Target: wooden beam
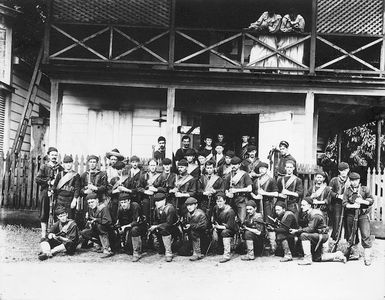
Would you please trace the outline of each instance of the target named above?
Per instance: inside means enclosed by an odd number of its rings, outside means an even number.
[[[50,105],[50,120],[49,145],[47,146],[51,146],[56,147],[58,141],[57,137],[58,133],[58,119],[59,97],[59,82],[55,80],[51,80],[51,84]]]
[[[377,130],[376,131],[376,167],[378,172],[380,172],[381,162],[381,145],[382,127],[382,120],[377,120],[376,123]]]
[[[382,99],[371,97],[364,96],[364,95],[360,96],[348,95],[344,96],[328,95],[321,95],[316,97],[319,101],[319,102],[323,104],[327,103],[332,104],[340,104],[357,106],[380,107],[385,107],[385,103]]]
[[[308,91],[306,95],[305,104],[305,111],[304,130],[303,128],[304,134],[303,138],[305,142],[304,145],[305,149],[304,150],[304,163],[312,164],[316,164],[314,149],[314,139],[317,139],[314,135],[314,122],[315,102],[314,91]]]
[[[167,142],[166,147],[166,156],[172,159],[173,147],[174,128],[174,123],[175,101],[175,88],[168,88],[167,91],[167,112],[166,133],[166,138]]]
[[[169,41],[169,55],[168,59],[169,65],[169,69],[174,69],[175,55],[175,40],[176,32],[175,27],[176,7],[176,0],[171,0],[171,18],[170,22]]]
[[[312,0],[312,17],[311,30],[310,51],[310,62],[309,67],[310,71],[310,75],[315,75],[315,71],[316,51],[317,31],[317,11],[318,9],[317,4],[317,0]]]
[[[342,131],[340,131],[339,133],[338,131],[337,138],[337,163],[340,163],[342,160],[341,156],[342,150]]]

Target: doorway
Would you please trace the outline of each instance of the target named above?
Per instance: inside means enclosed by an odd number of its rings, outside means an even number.
[[[226,150],[238,151],[241,143],[242,135],[248,134],[257,148],[258,149],[259,116],[259,114],[249,114],[251,115],[243,114],[201,114],[201,124],[200,128],[201,144],[203,144],[203,140],[206,134],[212,135],[214,139],[214,143],[216,142],[218,133],[222,133],[225,137],[226,145]]]

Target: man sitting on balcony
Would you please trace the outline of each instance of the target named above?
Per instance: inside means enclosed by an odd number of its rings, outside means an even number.
[[[258,37],[259,41],[265,45],[255,42],[253,47],[250,53],[250,63],[253,63],[255,61],[273,53],[274,52],[266,47],[277,49],[277,37],[273,35],[275,33],[279,31],[282,17],[278,14],[275,13],[273,9],[268,9],[270,10],[264,12],[256,22],[250,24],[249,29],[253,29],[260,33]],[[275,68],[278,66],[277,59],[277,55],[274,55],[253,64],[253,66],[260,67],[270,67]]]
[[[292,7],[289,11],[289,14],[287,14],[283,17],[280,29],[282,33],[288,33],[279,37],[278,48],[286,47],[298,41],[302,37],[295,34],[304,32],[305,25],[305,21],[303,17],[295,11]],[[283,51],[286,55],[299,63],[302,63],[304,55],[304,42],[298,44]],[[278,65],[281,68],[298,68],[299,66],[285,58],[280,56],[279,58]],[[299,74],[296,72],[288,72],[291,74]]]

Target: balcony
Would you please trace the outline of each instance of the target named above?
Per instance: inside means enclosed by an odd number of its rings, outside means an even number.
[[[189,10],[189,21],[185,12],[189,1],[156,0],[149,6],[149,1],[137,0],[128,2],[114,1],[119,7],[108,7],[110,11],[103,16],[103,7],[99,9],[98,18],[94,17],[85,4],[82,8],[87,15],[68,9],[68,5],[75,5],[75,0],[53,1],[50,19],[47,25],[45,44],[45,63],[55,66],[96,64],[117,68],[180,70],[197,70],[207,72],[221,72],[287,74],[295,76],[308,75],[344,76],[361,77],[383,77],[385,73],[383,22],[383,8],[381,0],[332,0],[294,1],[306,21],[305,33],[291,35],[280,33],[273,35],[278,41],[292,38],[281,46],[273,47],[265,42],[259,33],[246,28],[254,19],[250,16],[236,20],[224,26],[218,16],[215,20],[208,14],[202,16],[202,11],[196,12],[196,16]],[[135,5],[137,11],[147,11],[152,9],[152,13],[145,14],[138,19],[138,13],[131,16],[133,8],[127,5]],[[260,55],[249,59],[253,47],[258,47]],[[292,56],[293,49],[301,49],[301,56]],[[245,6],[255,2],[245,1]],[[205,24],[203,29],[196,24]],[[226,9],[231,16],[231,8]],[[234,4],[232,0],[225,0]]]

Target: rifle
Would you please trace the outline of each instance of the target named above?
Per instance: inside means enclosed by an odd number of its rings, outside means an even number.
[[[352,226],[352,231],[348,242],[349,244],[345,254],[344,254],[348,261],[350,256],[352,247],[355,245],[357,231],[358,229],[358,221],[360,210],[360,208],[356,208]]]
[[[49,211],[48,228],[52,226],[54,222],[54,213],[55,207],[56,205],[54,195],[53,186],[51,183],[53,179],[55,182],[58,174],[59,166],[58,164],[53,167],[53,178],[50,178],[49,181],[49,186],[48,193],[52,193],[51,194],[49,197]]]
[[[341,238],[342,229],[344,214],[345,207],[342,207],[341,216],[341,217],[338,228],[338,232],[336,241],[331,250],[332,253],[336,252],[339,242]]]
[[[280,220],[276,218],[273,218],[270,216],[267,217],[276,225],[272,227],[276,227],[275,226],[277,227],[282,226],[289,230],[291,229],[293,228],[291,228],[285,224],[280,221]],[[270,226],[272,225],[270,224],[269,224]]]

